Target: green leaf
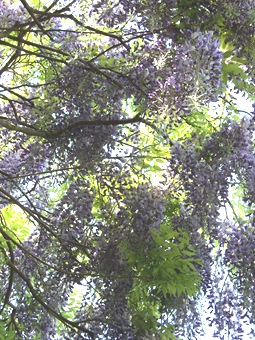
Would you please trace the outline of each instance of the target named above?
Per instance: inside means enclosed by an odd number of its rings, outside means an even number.
[[[223,53],[224,58],[228,58],[233,54],[233,50],[229,50]]]

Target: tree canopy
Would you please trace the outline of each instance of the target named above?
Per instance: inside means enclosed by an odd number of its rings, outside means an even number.
[[[0,0],[0,210],[0,295],[0,333],[7,339],[198,339],[211,329],[217,339],[243,339],[244,332],[254,336],[255,302],[255,170],[254,133],[255,105],[245,110],[243,102],[253,103],[255,98],[255,6],[253,0],[140,0],[75,0],[71,1],[17,0]]]

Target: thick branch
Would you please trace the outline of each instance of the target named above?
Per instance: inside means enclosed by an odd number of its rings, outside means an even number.
[[[37,130],[37,129],[25,126],[17,126],[12,123],[7,119],[3,117],[0,117],[0,126],[4,127],[10,130],[20,132],[30,136],[34,136],[49,140],[53,140],[70,131],[75,128],[80,128],[86,126],[111,126],[124,125],[138,123],[143,123],[151,128],[157,132],[163,134],[159,130],[156,125],[148,121],[140,116],[140,114],[138,114],[132,118],[124,119],[104,120],[78,120],[74,122],[69,124],[66,126],[56,130],[50,131]],[[166,135],[162,136],[167,140],[170,145],[172,145],[172,143]]]
[[[48,138],[48,133],[44,132],[46,131],[37,130],[33,128],[22,126],[18,126],[12,123],[7,119],[2,117],[0,117],[0,126],[12,131],[20,132],[25,134],[25,135],[41,137],[42,138]]]
[[[54,138],[58,137],[66,132],[67,132],[73,129],[73,128],[77,128],[85,126],[109,126],[114,125],[112,126],[131,124],[135,123],[144,122],[142,118],[138,115],[135,116],[135,117],[127,119],[103,120],[78,120],[60,129],[53,131],[48,134],[48,138]]]
[[[75,128],[86,126],[98,126],[123,125],[135,123],[142,122],[146,123],[147,122],[137,115],[133,118],[127,119],[105,120],[106,121],[94,120],[79,120],[68,125],[62,128],[51,131],[36,130],[38,129],[22,126],[18,126],[12,123],[7,119],[3,117],[0,117],[0,126],[4,127],[9,130],[23,133],[27,135],[32,136],[40,137],[46,139],[54,139]]]

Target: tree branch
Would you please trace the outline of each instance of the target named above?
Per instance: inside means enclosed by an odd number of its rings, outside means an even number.
[[[75,328],[87,334],[93,339],[94,339],[94,333],[86,328],[81,326],[76,322],[71,321],[63,316],[57,312],[47,304],[44,301],[37,293],[30,281],[12,262],[12,261],[7,258],[6,257],[7,264],[17,273],[19,277],[23,279],[23,280],[26,284],[31,294],[36,301],[47,310],[48,314],[49,313],[63,323],[70,327]]]
[[[10,272],[7,290],[5,294],[3,305],[0,311],[0,315],[2,313],[9,301],[11,295],[13,283],[14,276],[14,272],[12,268],[10,268]],[[3,216],[1,212],[0,213],[0,223],[1,223],[0,227],[0,231],[2,235],[6,242],[9,252],[11,260],[14,264],[14,256],[12,248],[9,237],[8,236],[4,231],[2,227],[3,226],[5,226],[5,221]],[[6,251],[3,246],[2,248],[1,246],[1,250],[5,257],[7,257]]]
[[[37,26],[41,29],[43,33],[47,35],[51,40],[53,40],[51,36],[46,32],[41,24],[37,18],[34,14],[33,8],[28,5],[28,4],[25,0],[20,0],[23,5],[32,18],[35,22]]]

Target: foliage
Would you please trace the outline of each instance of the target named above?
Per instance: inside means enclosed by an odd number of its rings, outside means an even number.
[[[128,1],[122,0],[74,1],[0,0],[0,130],[1,140],[0,163],[0,244],[1,258],[0,333],[8,339],[196,339],[206,333],[205,318],[214,332],[214,337],[224,339],[226,334],[233,339],[243,339],[245,322],[250,328],[250,334],[254,335],[255,300],[254,261],[254,203],[255,199],[254,106],[246,112],[238,103],[242,96],[254,101],[255,10],[254,1],[156,0]]]

